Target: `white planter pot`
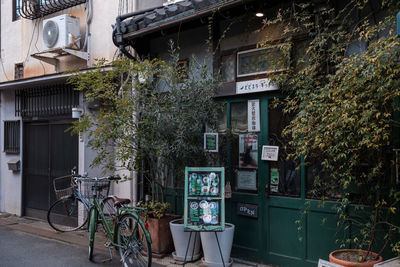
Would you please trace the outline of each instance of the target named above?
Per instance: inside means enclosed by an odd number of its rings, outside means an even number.
[[[170,222],[170,227],[173,239],[175,250],[172,254],[174,259],[180,261],[184,261],[186,252],[188,245],[190,234],[190,232],[184,232],[184,228],[183,219],[177,219]],[[192,234],[189,247],[186,258],[186,262],[194,261],[198,260],[201,256],[201,249],[200,236],[198,232],[192,232]],[[192,251],[194,247],[194,252]]]
[[[203,260],[203,264],[209,267],[222,267],[223,265],[221,258],[221,256],[215,234],[215,232],[202,232],[200,233],[204,256]],[[225,263],[225,267],[232,265],[232,260],[230,259],[230,255],[232,247],[235,226],[229,223],[225,223],[225,230],[222,232],[216,232],[218,237],[219,244],[221,248],[223,258]]]

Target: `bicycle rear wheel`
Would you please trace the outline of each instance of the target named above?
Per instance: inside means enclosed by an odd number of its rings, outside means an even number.
[[[87,216],[84,216],[84,218],[78,218],[78,214],[79,208],[85,210],[85,207],[80,199],[72,196],[72,197],[65,198],[55,201],[48,211],[47,216],[47,220],[50,226],[57,231],[62,232],[67,232],[76,230],[82,228],[86,224],[87,220]],[[82,214],[86,215],[86,211]]]
[[[128,214],[123,216],[118,224],[117,237],[118,244],[122,262],[123,262],[124,266],[133,266],[150,267],[152,262],[151,244],[146,238],[145,232],[147,231],[135,216]]]

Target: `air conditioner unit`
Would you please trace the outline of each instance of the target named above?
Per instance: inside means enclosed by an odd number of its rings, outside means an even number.
[[[65,48],[63,47],[80,49],[80,31],[79,18],[72,17],[66,14],[64,14],[59,16],[44,20],[43,23],[43,40],[44,48],[46,49]]]

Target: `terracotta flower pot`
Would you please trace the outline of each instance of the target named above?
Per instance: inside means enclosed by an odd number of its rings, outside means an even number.
[[[364,255],[369,252],[363,250],[355,249],[345,249],[341,250],[336,250],[332,252],[329,254],[329,258],[330,262],[346,267],[372,267],[377,263],[381,262],[383,260],[381,256],[379,256],[377,260],[366,262],[356,262],[348,261],[344,259],[340,259],[338,258],[338,254],[348,253],[353,254],[351,253],[356,254],[363,253],[363,256]],[[377,257],[377,253],[370,252],[371,255],[375,258]]]
[[[170,253],[174,250],[174,246],[170,229],[169,222],[179,217],[175,215],[166,215],[160,219],[154,218],[148,218],[147,222],[148,224],[148,228],[152,241],[151,247],[152,249],[152,253],[159,254],[166,254]]]

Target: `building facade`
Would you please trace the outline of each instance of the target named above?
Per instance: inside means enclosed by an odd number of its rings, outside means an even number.
[[[190,64],[193,54],[198,60],[206,62],[215,75],[221,75],[223,83],[215,100],[224,107],[218,131],[219,141],[218,155],[224,163],[226,178],[232,189],[232,198],[226,200],[226,221],[236,225],[232,255],[237,257],[282,266],[315,266],[320,258],[327,259],[330,252],[338,247],[336,240],[344,236],[354,237],[355,227],[341,231],[336,227],[337,215],[334,209],[334,202],[326,202],[322,206],[320,200],[310,197],[314,178],[321,168],[317,160],[308,166],[286,159],[290,152],[289,141],[282,136],[283,129],[288,125],[290,118],[274,101],[285,96],[278,87],[270,83],[268,77],[271,73],[285,71],[289,66],[284,64],[277,68],[272,68],[268,61],[279,58],[281,51],[270,44],[267,49],[260,44],[267,36],[270,43],[281,45],[283,32],[279,24],[264,25],[263,20],[267,17],[276,15],[277,11],[289,3],[277,1],[253,1],[249,0],[213,1],[209,0],[191,1],[187,0],[137,14],[129,14],[117,18],[120,22],[113,34],[119,48],[131,47],[143,58],[168,58],[168,49],[167,44],[171,39],[179,51],[180,60]],[[308,35],[301,32],[293,38],[294,47],[291,52],[294,57],[298,54],[305,53],[304,44]],[[174,190],[168,199],[179,214],[183,211],[183,190]],[[359,53],[365,50],[365,44],[356,42],[349,45],[348,53]]]
[[[0,191],[0,212],[44,218],[47,210],[54,201],[53,178],[69,174],[72,168],[76,167],[79,173],[87,173],[91,176],[102,176],[102,169],[89,167],[95,153],[86,147],[86,136],[72,136],[67,130],[76,119],[72,118],[72,108],[77,108],[83,112],[93,112],[97,108],[95,103],[84,103],[81,95],[72,88],[67,81],[71,71],[83,71],[94,66],[97,59],[103,58],[109,61],[120,55],[112,40],[112,26],[115,22],[115,17],[121,14],[160,5],[159,1],[113,1],[90,0],[42,1],[14,0],[1,2],[1,60],[0,85],[1,103],[0,116],[1,120]],[[135,173],[127,173],[132,180],[118,185],[114,185],[111,192],[123,197],[136,198],[134,187]]]

